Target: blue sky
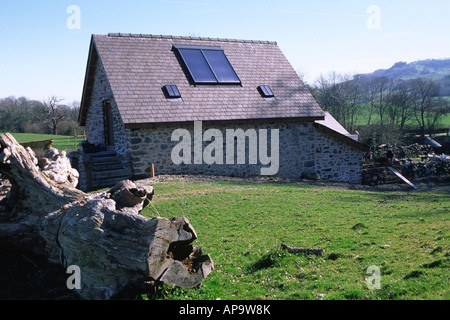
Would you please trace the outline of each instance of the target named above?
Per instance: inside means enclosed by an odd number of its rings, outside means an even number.
[[[11,96],[24,96],[30,99],[43,100],[53,95],[64,98],[66,103],[81,99],[90,35],[114,32],[196,36],[277,41],[279,46],[296,70],[305,75],[306,81],[312,82],[321,74],[326,74],[332,71],[351,74],[369,72],[382,68],[388,68],[398,61],[411,61],[425,59],[450,57],[450,1],[441,0],[415,1],[388,1],[366,0],[328,1],[274,0],[155,0],[145,1],[129,0],[125,1],[109,0],[37,0],[0,0],[0,98]],[[72,5],[79,9],[79,15],[70,9]]]

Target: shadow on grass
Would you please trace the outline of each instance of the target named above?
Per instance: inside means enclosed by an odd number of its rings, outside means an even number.
[[[290,253],[288,253],[280,250],[274,250],[264,255],[258,260],[249,267],[249,272],[254,272],[270,268],[277,264],[282,258],[283,258]]]

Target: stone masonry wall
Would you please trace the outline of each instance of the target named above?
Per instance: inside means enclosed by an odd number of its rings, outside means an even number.
[[[129,153],[128,144],[127,133],[120,116],[116,101],[114,100],[112,91],[100,59],[99,60],[95,72],[94,88],[92,92],[91,103],[88,112],[85,129],[88,138],[88,142],[100,146],[105,146],[105,128],[103,110],[103,105],[105,100],[110,100],[113,119],[114,137],[114,149],[119,156],[125,156]]]
[[[315,168],[322,180],[335,181],[343,181],[353,183],[361,183],[362,179],[362,161],[363,163],[362,151],[345,143],[320,132],[316,132],[315,137],[316,156],[315,159]]]
[[[297,179],[301,177],[306,173],[312,173],[324,180],[335,181],[343,181],[353,183],[361,183],[362,152],[336,139],[317,131],[312,123],[299,123],[291,122],[285,123],[274,122],[269,123],[238,125],[221,125],[213,126],[202,123],[203,131],[212,128],[218,129],[222,132],[223,140],[223,164],[192,164],[194,156],[194,147],[191,145],[191,164],[174,164],[171,158],[172,149],[180,142],[171,140],[172,132],[180,127],[170,127],[134,130],[130,132],[129,143],[134,166],[134,175],[139,176],[149,176],[151,164],[155,164],[155,174],[198,174],[246,177],[261,176],[260,168],[270,165],[261,165],[259,156],[257,165],[248,164],[248,157],[244,164],[237,164],[237,151],[233,164],[226,164],[226,129],[241,129],[245,131],[249,129],[255,129],[259,134],[259,129],[268,129],[268,133],[273,129],[279,129],[279,170],[275,176],[284,178]],[[191,122],[187,128],[191,135],[191,144],[194,139],[194,127]],[[271,149],[270,140],[270,134],[267,135],[269,154]],[[249,145],[246,141],[245,155],[249,155]],[[212,142],[203,142],[202,150]]]

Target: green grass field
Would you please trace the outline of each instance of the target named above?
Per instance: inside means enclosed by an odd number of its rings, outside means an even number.
[[[366,104],[361,104],[361,111],[358,116],[356,125],[366,125],[368,121],[369,117],[369,106]],[[439,120],[438,127],[443,128],[450,128],[450,113],[446,113],[448,114],[443,115],[441,119]],[[407,127],[414,128],[418,127],[417,120],[412,116],[405,124]],[[371,124],[376,124],[380,123],[380,118],[376,110],[374,108],[371,119]],[[390,120],[387,115],[384,118],[384,123],[388,123]]]
[[[383,299],[450,299],[450,198],[444,193],[410,192],[369,192],[292,184],[268,184],[201,182],[166,182],[152,184],[156,192],[151,205],[144,209],[143,214],[149,217],[160,216],[169,218],[175,216],[187,216],[199,236],[193,245],[203,247],[204,252],[210,254],[216,267],[199,288],[188,290],[162,285],[157,296],[151,299],[278,299]],[[325,253],[321,256],[296,254],[281,249],[281,243],[301,248],[323,248]],[[372,273],[366,273],[370,265],[380,269],[380,289],[369,289],[367,283],[375,284]]]
[[[43,134],[23,133],[11,133],[16,140],[20,143],[25,142],[44,140],[52,139],[54,140],[53,147],[61,151],[65,150],[67,153],[76,150],[78,146],[79,142],[83,141],[83,137],[78,137],[75,146],[75,140],[74,136],[52,135]],[[4,131],[1,131],[0,134],[4,134]]]
[[[447,113],[447,114],[443,116],[441,123],[444,126],[448,128],[450,128],[450,113]]]

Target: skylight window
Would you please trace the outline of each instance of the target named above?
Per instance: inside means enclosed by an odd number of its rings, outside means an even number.
[[[260,93],[263,97],[268,98],[274,97],[274,94],[271,89],[268,85],[262,85],[258,87],[258,89]]]
[[[180,54],[185,64],[189,71],[192,78],[196,84],[240,84],[241,82],[226,56],[222,48],[218,47],[208,47],[186,46],[174,46]]]
[[[163,89],[165,93],[168,98],[180,98],[181,96],[181,95],[176,85],[165,85],[163,88]]]

